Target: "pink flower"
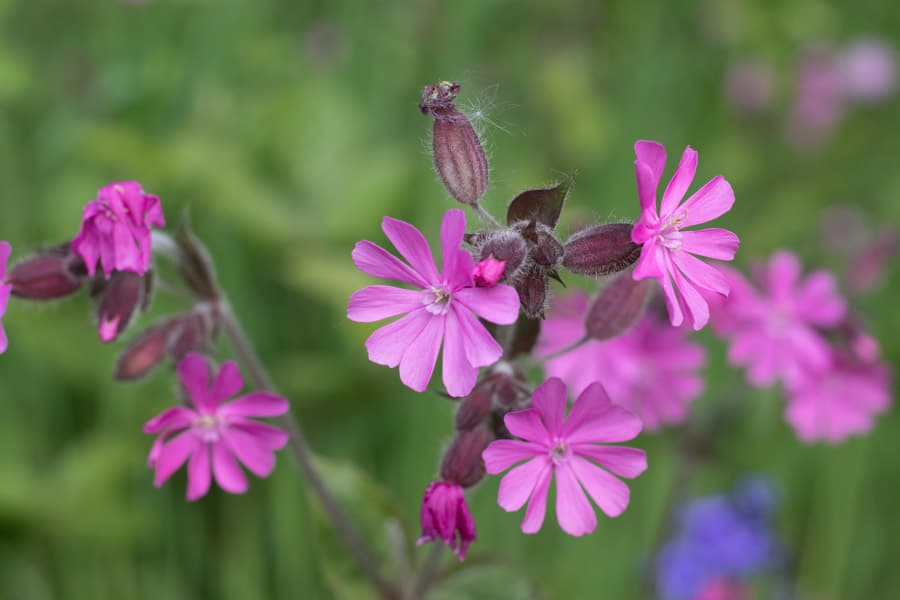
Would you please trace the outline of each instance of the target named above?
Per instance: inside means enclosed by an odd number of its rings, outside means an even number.
[[[4,316],[6,311],[9,298],[13,285],[7,282],[7,264],[11,251],[11,245],[6,241],[0,241],[0,319]],[[0,322],[0,354],[4,353],[8,347],[8,339],[5,330]]]
[[[885,100],[896,92],[898,85],[898,62],[896,53],[893,48],[884,41],[876,38],[859,38],[846,47],[837,58],[837,67],[841,75],[844,94],[850,99],[864,103],[874,103]]]
[[[745,584],[736,580],[724,578],[717,578],[707,583],[693,600],[752,600],[754,596],[751,589]]]
[[[188,460],[188,477],[187,500],[192,501],[206,495],[213,475],[219,487],[230,493],[239,494],[246,491],[249,484],[237,461],[257,476],[266,477],[273,471],[275,463],[274,451],[281,449],[288,442],[288,433],[255,420],[250,417],[275,417],[286,413],[289,407],[287,399],[269,392],[257,391],[241,396],[230,402],[221,403],[240,391],[244,384],[237,366],[232,360],[223,363],[211,386],[209,365],[201,354],[189,353],[178,365],[178,373],[194,407],[179,406],[168,409],[144,425],[144,433],[160,434],[153,445],[148,460],[149,466],[155,470],[154,486],[159,487]]]
[[[447,481],[431,482],[426,490],[421,507],[421,520],[422,534],[416,545],[441,539],[451,548],[460,560],[464,559],[469,544],[476,539],[475,523],[468,508],[462,486]]]
[[[492,254],[475,265],[473,273],[473,279],[477,287],[492,287],[496,285],[504,275],[506,263],[506,261],[495,259]]]
[[[629,487],[610,473],[629,478],[636,477],[646,469],[646,455],[643,450],[619,446],[597,445],[604,442],[619,442],[633,439],[641,431],[641,421],[625,409],[612,405],[602,386],[596,382],[582,392],[566,418],[566,386],[559,378],[550,378],[536,389],[533,396],[533,408],[506,414],[504,423],[511,434],[524,440],[496,440],[483,453],[486,469],[489,474],[498,474],[519,463],[506,474],[499,485],[498,503],[505,511],[516,511],[529,502],[521,528],[524,533],[537,533],[543,524],[551,477],[556,476],[556,515],[561,528],[570,535],[579,536],[592,532],[596,526],[596,516],[584,492],[586,491],[603,512],[612,517],[622,514],[630,501]]]
[[[100,189],[97,199],[88,203],[83,212],[81,229],[71,243],[72,252],[82,255],[90,276],[94,275],[97,261],[100,260],[106,279],[115,270],[135,272],[142,275],[149,269],[151,257],[151,226],[164,227],[165,223],[159,200],[156,196],[144,193],[139,183],[130,181],[110,184]]]
[[[848,436],[863,434],[872,429],[874,417],[884,412],[892,402],[890,370],[880,363],[854,364],[834,354],[828,370],[816,377],[810,377],[788,391],[789,400],[785,412],[785,417],[800,439],[809,443],[821,440],[833,444],[843,442]]]
[[[400,281],[419,288],[414,290],[382,285],[370,286],[356,292],[350,298],[347,314],[349,319],[360,322],[373,322],[406,313],[403,317],[375,331],[366,341],[369,359],[378,364],[399,368],[401,382],[417,391],[424,391],[430,380],[443,342],[443,381],[448,393],[456,397],[466,396],[473,388],[479,367],[493,364],[502,356],[502,349],[475,316],[497,324],[511,324],[518,318],[519,300],[515,289],[507,285],[484,288],[475,287],[473,279],[474,265],[472,256],[460,247],[465,229],[465,216],[461,209],[450,209],[446,213],[441,224],[442,274],[438,272],[427,242],[418,229],[407,223],[387,217],[383,218],[382,229],[407,263],[403,262],[371,241],[358,241],[352,255],[357,268],[370,275]]]
[[[571,351],[547,361],[545,367],[546,375],[563,379],[573,394],[579,394],[595,381],[602,384],[614,403],[640,416],[647,430],[653,431],[664,425],[680,423],[687,417],[687,406],[703,392],[704,382],[698,371],[707,362],[703,346],[689,341],[687,329],[673,327],[649,311],[638,323],[620,336],[604,341],[591,340]],[[543,324],[536,352],[538,356],[556,353],[583,338],[585,334],[585,318],[588,305],[587,298],[582,292],[575,292],[567,298],[555,298],[550,316]]]
[[[655,278],[661,282],[672,325],[679,326],[686,316],[698,331],[707,323],[709,316],[708,305],[700,290],[712,291],[727,297],[729,290],[726,280],[717,269],[698,259],[694,255],[721,260],[732,260],[739,244],[739,238],[731,231],[715,228],[687,231],[682,229],[713,220],[731,209],[735,197],[730,185],[721,175],[712,179],[683,202],[683,197],[694,178],[697,166],[697,153],[687,146],[675,173],[664,191],[658,211],[656,201],[656,192],[667,159],[663,145],[650,141],[638,141],[635,145],[636,160],[635,165],[638,192],[642,213],[632,232],[632,240],[643,247],[633,274],[634,279]]]
[[[791,387],[829,367],[831,354],[828,343],[816,329],[836,326],[846,315],[846,303],[837,295],[835,279],[829,272],[818,270],[803,278],[801,264],[796,256],[786,251],[778,251],[770,260],[767,266],[757,269],[755,279],[763,291],[758,291],[746,281],[733,286],[731,295],[716,310],[714,321],[723,323],[716,329],[730,341],[728,358],[732,365],[747,367],[747,379],[753,385],[763,387],[771,385],[780,378]],[[729,271],[728,278],[734,280],[743,278],[735,271]]]

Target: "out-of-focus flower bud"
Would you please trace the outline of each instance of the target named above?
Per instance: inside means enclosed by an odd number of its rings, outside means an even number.
[[[214,312],[202,306],[192,311],[160,322],[146,330],[132,342],[119,358],[115,374],[116,380],[136,380],[142,378],[168,355],[177,363],[190,352],[206,350],[211,344],[216,334],[216,317]]]
[[[592,338],[599,340],[607,339],[620,335],[632,327],[643,313],[645,309],[650,288],[650,279],[634,280],[629,272],[618,276],[603,289],[593,303],[587,314],[585,322],[587,335]]]
[[[18,263],[11,269],[6,282],[12,285],[12,295],[22,299],[35,300],[51,300],[66,297],[80,290],[87,277],[86,267],[80,256],[70,253],[68,244],[48,250]]]
[[[441,468],[441,477],[445,480],[456,483],[465,488],[474,485],[485,476],[485,468],[481,454],[493,438],[485,427],[478,427],[472,430],[458,432],[445,453]]]
[[[541,320],[527,317],[521,317],[517,322],[513,331],[512,339],[509,342],[506,354],[506,359],[511,360],[521,355],[530,353],[535,346],[539,337],[541,328]]]
[[[212,261],[207,250],[200,240],[193,234],[188,218],[184,216],[174,236],[174,240],[179,252],[177,264],[182,279],[190,288],[199,299],[211,302],[218,300],[219,294]]]
[[[113,341],[125,330],[135,313],[144,309],[149,301],[150,293],[152,286],[152,276],[148,274],[143,276],[131,271],[114,271],[109,279],[95,278],[95,286],[92,295],[98,299],[97,309],[99,338],[106,343]]]
[[[477,287],[493,287],[504,277],[506,263],[502,260],[498,260],[492,255],[490,255],[477,263],[473,272],[473,279]]]
[[[454,99],[459,91],[459,84],[444,81],[426,86],[424,90],[420,110],[425,114],[430,114],[434,116],[432,145],[435,168],[445,188],[457,201],[475,207],[486,190],[488,183],[488,165],[484,150],[477,134],[466,116],[456,109]]]
[[[562,208],[570,187],[568,183],[561,183],[550,188],[526,190],[513,199],[508,208],[507,215],[507,221],[509,225],[519,222],[536,222],[546,226],[552,231],[556,226],[561,214]]]
[[[623,270],[635,262],[640,255],[641,247],[631,240],[631,224],[616,223],[591,227],[575,234],[565,244],[565,255],[563,261],[563,266],[574,273],[585,275],[599,276],[608,275]]]
[[[486,381],[478,383],[468,397],[463,399],[456,414],[455,421],[457,431],[464,431],[473,429],[481,423],[492,409],[492,398],[494,390],[493,384],[489,381]]]

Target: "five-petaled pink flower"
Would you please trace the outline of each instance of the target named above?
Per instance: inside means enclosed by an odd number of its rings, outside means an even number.
[[[6,241],[0,241],[0,319],[5,315],[10,294],[12,289],[12,285],[6,281],[7,271],[7,262],[11,252],[11,245]],[[0,353],[5,352],[8,346],[8,339],[1,322],[0,324]]]
[[[419,230],[408,223],[387,217],[383,219],[382,228],[408,265],[371,241],[358,241],[352,254],[356,266],[368,275],[401,281],[420,289],[413,290],[383,285],[370,286],[356,292],[350,298],[347,313],[349,319],[361,322],[373,322],[407,313],[403,317],[375,331],[366,341],[369,359],[378,364],[399,368],[401,382],[417,391],[424,391],[430,380],[443,341],[443,381],[448,393],[456,397],[466,396],[474,386],[479,367],[491,365],[501,358],[502,348],[474,315],[496,324],[511,324],[518,318],[519,300],[514,288],[503,284],[487,287],[476,287],[473,280],[474,264],[472,256],[460,247],[465,230],[465,216],[461,209],[451,209],[446,212],[441,227],[442,273],[438,273],[429,245]]]
[[[249,484],[237,461],[257,476],[266,477],[273,471],[275,463],[274,451],[281,449],[288,442],[288,433],[250,418],[252,417],[276,417],[288,412],[289,404],[285,398],[266,391],[255,391],[223,404],[223,401],[239,392],[244,385],[237,366],[233,361],[225,361],[210,386],[210,368],[202,355],[190,352],[178,365],[178,374],[194,407],[179,406],[168,409],[144,425],[144,433],[159,435],[152,447],[148,460],[149,466],[155,469],[154,485],[159,487],[188,460],[188,477],[187,500],[192,501],[206,495],[213,475],[222,490],[236,494],[245,492]]]
[[[638,192],[642,213],[632,231],[632,241],[642,245],[641,254],[633,274],[634,279],[657,278],[662,286],[672,325],[680,325],[686,317],[696,329],[701,329],[709,320],[709,307],[700,290],[707,290],[726,296],[729,291],[727,282],[718,270],[695,257],[697,255],[720,260],[732,260],[739,244],[739,238],[731,231],[715,228],[686,231],[685,228],[710,221],[729,211],[734,202],[734,193],[729,183],[720,175],[712,179],[683,202],[683,198],[694,178],[697,166],[697,152],[687,146],[673,176],[665,190],[658,211],[656,199],[659,182],[666,163],[666,153],[661,143],[639,140],[635,145],[635,168]]]
[[[417,545],[441,539],[450,547],[460,560],[464,559],[468,547],[476,537],[475,524],[466,502],[463,488],[457,484],[449,481],[431,482],[424,495],[421,508],[421,518],[422,536],[417,540]]]
[[[114,270],[144,273],[149,269],[151,258],[151,226],[164,227],[165,221],[158,197],[145,193],[137,181],[110,183],[99,190],[98,198],[88,203],[83,212],[81,228],[78,234],[71,242],[72,251],[82,256],[89,272],[93,277],[98,259],[107,279]]]
[[[629,504],[630,494],[628,486],[610,473],[629,478],[636,477],[646,469],[646,453],[642,450],[621,446],[599,445],[632,440],[641,430],[641,420],[625,409],[612,405],[602,386],[596,382],[583,390],[566,418],[566,386],[559,378],[550,378],[533,391],[533,408],[506,414],[504,421],[509,432],[522,440],[496,440],[483,453],[487,473],[498,474],[518,463],[500,482],[498,502],[505,511],[516,511],[529,502],[521,528],[524,533],[537,533],[543,524],[550,481],[556,475],[556,515],[561,528],[570,535],[578,536],[592,532],[597,524],[595,513],[585,494],[585,490],[603,512],[612,517],[620,515]]]

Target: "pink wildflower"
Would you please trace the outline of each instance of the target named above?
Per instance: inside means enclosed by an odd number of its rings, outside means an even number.
[[[835,278],[824,270],[814,271],[803,279],[801,263],[796,256],[785,250],[773,255],[766,267],[758,269],[755,278],[762,289],[760,293],[748,282],[735,285],[731,296],[715,310],[722,313],[721,321],[726,325],[718,329],[730,342],[728,358],[732,365],[746,365],[748,382],[756,386],[763,387],[771,385],[779,378],[792,387],[813,374],[820,373],[828,368],[831,354],[827,342],[816,329],[837,325],[846,315],[846,303],[837,295]],[[735,270],[728,273],[728,279],[741,278]],[[717,313],[715,321],[721,320]]]
[[[427,241],[416,228],[405,222],[386,217],[382,221],[383,231],[408,263],[403,262],[371,241],[358,241],[352,255],[357,268],[370,275],[399,281],[415,286],[416,290],[380,285],[370,286],[356,292],[350,298],[347,314],[349,319],[361,322],[373,322],[406,313],[403,317],[375,331],[366,341],[369,359],[378,364],[399,368],[401,382],[417,391],[425,391],[431,377],[443,342],[443,381],[448,393],[456,397],[467,396],[474,386],[479,367],[493,364],[502,356],[502,349],[474,315],[496,324],[511,324],[518,318],[520,301],[514,288],[503,284],[488,288],[476,288],[473,280],[474,264],[471,254],[460,248],[465,229],[465,216],[461,209],[451,209],[446,212],[441,225],[442,273],[438,272]]]
[[[503,278],[506,265],[506,261],[496,259],[491,255],[476,264],[473,273],[473,279],[477,287],[493,287]]]
[[[693,600],[751,600],[755,597],[751,588],[742,582],[737,580],[724,578],[718,578],[710,581],[705,585]]]
[[[704,382],[698,371],[707,362],[703,346],[689,341],[687,329],[673,327],[649,311],[629,330],[617,337],[602,341],[591,340],[569,352],[547,361],[545,367],[546,375],[563,379],[574,394],[579,394],[595,381],[601,383],[614,403],[640,416],[647,430],[653,431],[664,425],[681,423],[686,417],[689,404],[703,392]],[[585,336],[584,320],[587,309],[587,296],[575,291],[567,298],[555,298],[551,315],[543,324],[536,352],[538,356],[558,352]]]
[[[97,260],[101,262],[105,277],[109,278],[114,270],[131,271],[142,275],[149,269],[151,258],[151,226],[164,227],[165,223],[159,199],[155,196],[144,193],[139,183],[130,181],[110,184],[100,189],[97,199],[88,203],[83,212],[81,229],[71,243],[72,252],[82,255],[90,276],[94,276]]]
[[[636,477],[646,469],[646,453],[642,450],[620,446],[597,445],[601,443],[628,441],[641,431],[641,420],[626,410],[612,405],[601,384],[592,384],[580,395],[566,418],[566,386],[559,378],[550,378],[536,389],[533,396],[533,408],[506,414],[504,422],[510,433],[524,440],[496,440],[483,453],[486,469],[489,474],[498,474],[519,463],[506,474],[499,485],[498,503],[505,511],[516,511],[529,502],[521,528],[524,533],[537,533],[543,524],[550,481],[556,475],[556,515],[561,528],[570,535],[579,536],[592,532],[596,526],[596,516],[585,494],[585,490],[603,512],[612,517],[620,515],[629,504],[630,494],[628,486],[610,473],[629,478]]]
[[[632,232],[632,241],[643,246],[633,275],[634,279],[655,278],[661,282],[672,325],[679,326],[687,316],[695,329],[700,329],[707,323],[709,316],[708,304],[699,290],[706,290],[727,296],[729,289],[725,279],[718,270],[698,259],[694,255],[721,260],[732,260],[739,244],[739,238],[731,231],[715,228],[687,231],[682,229],[713,220],[731,209],[735,197],[730,185],[721,175],[712,179],[683,202],[683,197],[694,178],[697,166],[697,152],[687,146],[675,173],[664,191],[659,209],[656,203],[656,193],[666,162],[666,151],[660,143],[649,141],[638,141],[635,145],[636,160],[635,165],[638,192],[642,213]]]
[[[464,559],[469,544],[476,539],[475,523],[468,508],[462,486],[448,481],[431,482],[426,491],[422,502],[421,513],[422,536],[417,540],[417,545],[441,539],[451,548],[460,560]]]
[[[874,417],[884,412],[892,402],[891,393],[890,371],[881,363],[855,364],[834,354],[830,367],[817,377],[810,377],[788,391],[789,400],[785,410],[785,417],[800,439],[806,442],[823,441],[834,444],[844,441],[848,436],[863,434],[872,429]]]
[[[148,457],[148,465],[155,470],[154,486],[159,487],[188,460],[188,477],[187,500],[192,501],[206,495],[213,475],[220,488],[230,493],[239,494],[246,491],[249,484],[237,461],[257,476],[266,477],[273,471],[275,463],[274,451],[282,448],[288,442],[288,433],[255,420],[250,417],[273,417],[287,413],[289,406],[285,398],[266,391],[251,392],[226,403],[222,402],[240,391],[244,384],[237,366],[232,360],[223,363],[211,386],[209,365],[201,354],[189,353],[178,365],[178,373],[194,407],[179,406],[168,409],[144,425],[144,433],[159,434]]]
[[[9,243],[5,241],[0,241],[0,319],[4,316],[6,311],[9,298],[13,285],[7,282],[7,264],[11,251],[11,247]],[[0,353],[5,352],[8,347],[8,339],[5,330],[0,322]]]

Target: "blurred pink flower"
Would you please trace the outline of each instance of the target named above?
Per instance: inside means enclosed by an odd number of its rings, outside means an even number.
[[[835,354],[831,357],[832,361],[825,372],[815,377],[810,377],[788,389],[788,403],[785,410],[785,417],[800,439],[806,442],[824,441],[833,444],[841,442],[850,436],[867,433],[874,426],[874,417],[884,412],[892,402],[891,391],[891,377],[889,369],[880,363],[853,363]]]
[[[708,303],[699,290],[707,290],[723,295],[728,295],[727,282],[717,269],[698,259],[694,255],[723,260],[732,260],[739,244],[739,238],[731,231],[715,228],[687,231],[681,229],[713,220],[730,210],[735,200],[731,185],[721,176],[715,177],[683,202],[684,195],[694,178],[697,166],[697,153],[688,146],[683,153],[680,163],[663,194],[659,210],[656,203],[657,188],[666,162],[666,153],[661,143],[639,140],[635,145],[635,167],[638,191],[642,212],[632,232],[632,241],[643,246],[633,275],[634,279],[655,278],[661,282],[672,325],[680,325],[686,316],[699,331],[709,320]]]
[[[755,596],[750,588],[742,582],[730,579],[718,578],[707,583],[693,600],[752,600]]]
[[[11,251],[11,245],[6,241],[0,241],[0,320],[4,316],[6,311],[8,302],[13,285],[7,282],[7,264]],[[0,324],[0,354],[4,353],[8,347],[8,338],[1,322]]]
[[[370,286],[356,292],[350,298],[347,313],[349,319],[361,322],[373,322],[406,313],[403,317],[375,331],[366,341],[369,359],[378,364],[399,368],[401,382],[417,391],[424,391],[430,380],[443,341],[443,381],[448,393],[455,397],[467,396],[474,386],[479,367],[491,365],[501,358],[502,349],[476,317],[498,324],[512,324],[519,315],[519,298],[514,288],[503,284],[488,288],[476,288],[473,280],[474,264],[471,254],[460,248],[465,230],[465,216],[461,209],[450,209],[446,213],[441,224],[442,274],[438,272],[429,245],[418,229],[405,222],[385,217],[381,225],[385,233],[409,265],[370,241],[359,241],[351,254],[358,269],[370,275],[400,281],[420,289],[414,290],[382,285]]]
[[[703,392],[704,382],[698,371],[707,362],[703,346],[688,341],[688,329],[673,327],[649,311],[630,329],[621,335],[604,341],[591,340],[569,352],[547,361],[545,367],[546,375],[563,379],[574,395],[579,394],[594,382],[602,383],[613,403],[624,407],[641,418],[647,431],[653,431],[664,425],[680,423],[686,418],[688,405]],[[575,292],[566,297],[554,298],[550,315],[543,324],[536,351],[537,356],[553,354],[582,339],[585,334],[584,321],[588,307],[587,296],[581,292]]]
[[[468,508],[462,486],[447,481],[431,482],[426,491],[422,502],[421,513],[422,536],[417,540],[417,545],[441,539],[450,547],[460,560],[464,559],[469,544],[476,539],[475,523]]]
[[[131,271],[142,275],[149,269],[151,258],[151,226],[164,227],[165,223],[159,199],[155,196],[144,193],[139,183],[130,181],[109,184],[99,190],[98,198],[88,203],[83,212],[81,228],[78,234],[71,242],[72,251],[82,256],[90,275],[94,275],[97,261],[100,260],[105,276],[109,278],[114,270]]]
[[[524,533],[537,533],[543,524],[551,477],[556,476],[556,515],[561,528],[570,535],[579,536],[592,532],[597,525],[595,513],[585,494],[585,490],[603,512],[614,518],[626,510],[630,497],[629,487],[609,472],[629,479],[640,475],[647,467],[645,451],[633,448],[598,444],[631,440],[641,431],[641,421],[625,409],[612,405],[602,386],[594,383],[581,393],[566,418],[566,386],[559,378],[549,378],[533,392],[533,408],[506,414],[504,422],[510,433],[522,440],[499,440],[492,442],[483,453],[487,473],[496,475],[519,463],[502,478],[497,503],[508,512],[516,511],[529,502],[521,528]]]
[[[717,332],[729,340],[729,363],[747,367],[747,379],[753,385],[763,387],[771,385],[780,379],[789,385],[796,385],[812,375],[825,371],[830,363],[830,347],[816,328],[836,326],[846,315],[846,302],[837,294],[835,278],[824,270],[815,271],[803,278],[799,258],[787,251],[779,251],[773,255],[768,264],[757,269],[755,280],[761,289],[757,290],[734,270],[728,271],[726,277],[730,280],[744,280],[732,288],[732,294],[724,301],[714,307],[714,325]]]
[[[841,77],[844,94],[848,99],[863,103],[875,103],[886,99],[896,92],[898,85],[898,68],[896,51],[883,41],[875,38],[862,38],[853,42],[843,49],[837,59],[837,67]]]
[[[799,59],[795,79],[795,90],[788,129],[791,141],[799,147],[812,147],[820,145],[844,116],[846,109],[846,99],[841,75],[833,50],[823,46],[812,46],[802,52]]]
[[[209,365],[201,354],[190,353],[177,365],[178,374],[194,407],[179,406],[168,409],[144,425],[144,433],[159,434],[148,457],[148,465],[155,470],[154,486],[159,487],[188,460],[188,477],[187,500],[192,501],[206,495],[213,475],[219,487],[227,492],[237,494],[245,492],[249,484],[237,460],[258,477],[266,477],[273,471],[275,463],[274,451],[281,449],[288,442],[288,433],[250,418],[285,415],[290,406],[285,398],[266,391],[255,391],[223,404],[223,401],[239,392],[244,385],[237,366],[232,360],[223,363],[211,386]]]
[[[730,64],[725,75],[723,92],[728,105],[734,112],[741,114],[758,114],[766,111],[772,106],[775,92],[775,74],[771,64],[752,59],[747,59]]]

